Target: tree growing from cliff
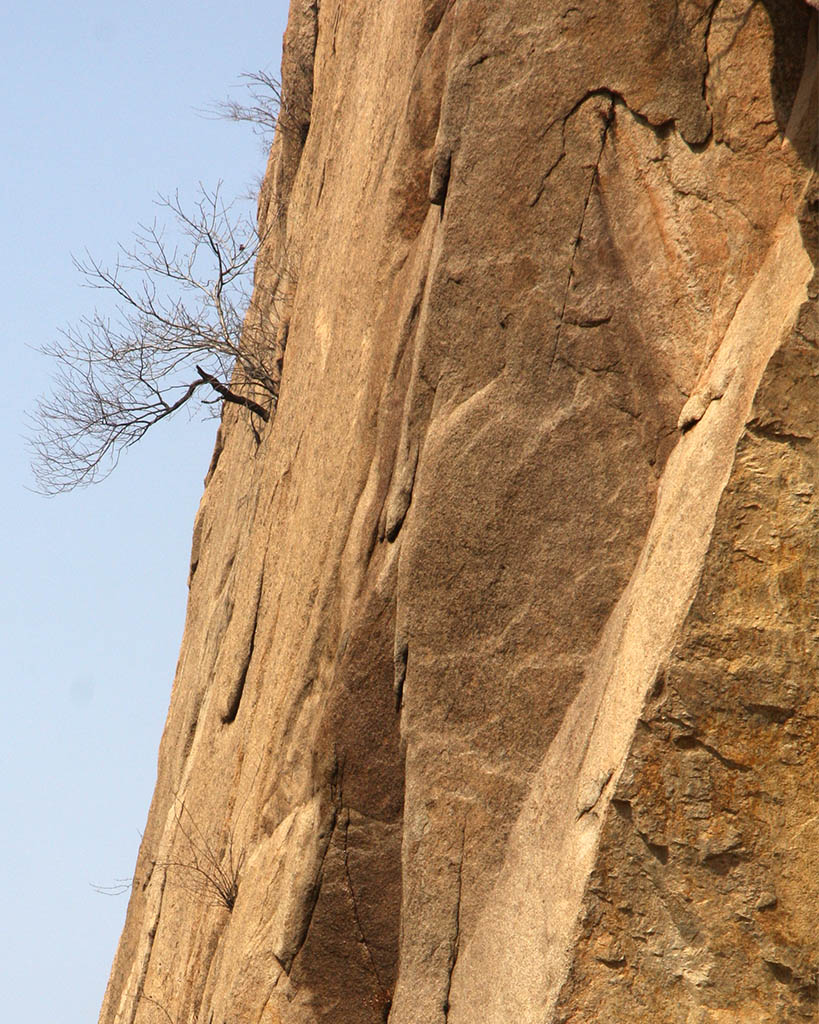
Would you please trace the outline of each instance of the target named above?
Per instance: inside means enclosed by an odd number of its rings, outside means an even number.
[[[74,262],[90,287],[112,293],[117,303],[114,315],[96,312],[63,331],[60,340],[42,349],[57,363],[52,394],[39,401],[33,415],[33,468],[39,489],[52,494],[94,482],[111,472],[123,450],[140,440],[151,427],[184,409],[218,410],[226,403],[242,407],[257,421],[267,421],[277,396],[277,377],[273,343],[258,318],[246,318],[254,263],[261,241],[252,222],[224,203],[218,187],[210,192],[202,186],[192,208],[184,208],[178,195],[160,198],[157,205],[172,219],[179,242],[169,240],[168,230],[158,222],[140,228],[130,248],[122,247],[113,267],[89,257]]]
[[[254,133],[259,136],[266,148],[271,144],[277,130],[291,130],[299,123],[296,112],[292,110],[283,93],[280,81],[264,70],[240,74],[240,81],[245,93],[245,103],[231,98],[214,105],[209,112],[216,117],[240,123],[250,124]]]

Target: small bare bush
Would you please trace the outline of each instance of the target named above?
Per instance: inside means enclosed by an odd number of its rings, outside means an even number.
[[[235,849],[233,830],[229,832],[225,850],[221,855],[211,843],[182,801],[176,812],[176,825],[181,837],[182,851],[179,858],[167,862],[162,866],[175,872],[180,879],[180,887],[211,905],[226,907],[229,912],[233,910],[238,893],[240,873],[244,862],[244,853]]]

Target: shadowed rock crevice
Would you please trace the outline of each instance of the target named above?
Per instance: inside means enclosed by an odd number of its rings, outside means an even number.
[[[765,9],[773,31],[774,50],[770,66],[770,86],[776,120],[781,136],[785,135],[793,110],[806,60],[810,60],[809,30],[811,22],[816,16],[805,3],[793,3],[788,0],[757,0]],[[792,142],[804,164],[809,167],[815,166],[816,148],[810,132],[799,134]]]
[[[572,246],[571,256],[563,299],[554,336],[554,344],[548,372],[551,373],[560,346],[560,334],[566,314],[566,308],[573,280],[576,256],[582,241],[586,216],[593,191],[598,185],[599,168],[607,138],[614,119],[614,101],[610,100],[606,109],[598,111],[602,122],[599,151],[590,173],[589,184],[584,199],[578,227]],[[599,322],[603,323],[608,322],[609,317],[602,317]],[[589,101],[587,96],[582,103]]]
[[[259,609],[261,605],[263,586],[260,581],[259,590],[259,595],[253,621],[248,649],[237,681],[230,695],[221,719],[223,724],[231,724],[236,720],[247,680],[248,673],[253,659],[259,618]]]
[[[457,869],[456,898],[454,912],[454,924],[453,933],[449,944],[450,948],[444,997],[442,1007],[444,1014],[444,1021],[448,1020],[451,1007],[450,1000],[453,973],[457,964],[461,939],[461,924],[460,920],[463,885],[463,870],[466,841],[466,826],[464,825],[459,859]]]

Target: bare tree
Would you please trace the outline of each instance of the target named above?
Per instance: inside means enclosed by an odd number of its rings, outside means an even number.
[[[245,72],[239,76],[242,86],[246,91],[246,103],[231,99],[217,103],[206,112],[210,115],[232,121],[250,124],[265,146],[270,146],[277,129],[281,131],[303,131],[302,124],[304,120],[285,97],[280,81],[266,71]]]
[[[119,302],[113,317],[97,312],[64,331],[60,340],[42,350],[56,361],[53,394],[40,400],[34,412],[31,444],[35,477],[42,492],[56,493],[99,480],[114,468],[122,451],[142,438],[152,426],[182,410],[230,403],[247,409],[252,419],[267,421],[276,402],[278,382],[272,327],[257,316],[245,323],[255,258],[261,243],[250,217],[238,215],[221,199],[219,187],[210,192],[200,185],[199,199],[186,211],[177,195],[159,198],[158,205],[171,215],[181,242],[169,241],[166,229],[156,222],[139,230],[131,248],[122,247],[113,268],[88,257],[74,262],[89,286],[111,292]]]

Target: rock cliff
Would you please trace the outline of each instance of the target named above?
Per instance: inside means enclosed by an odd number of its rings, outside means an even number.
[[[817,16],[803,0],[400,0],[292,0],[281,71],[286,100],[258,206],[264,239],[251,311],[278,349],[281,380],[277,414],[256,433],[244,410],[226,408],[194,532],[188,618],[128,914],[100,1018],[102,1024],[590,1024],[722,1024],[797,1021],[818,1016],[819,766],[819,497],[819,322],[817,318]]]

